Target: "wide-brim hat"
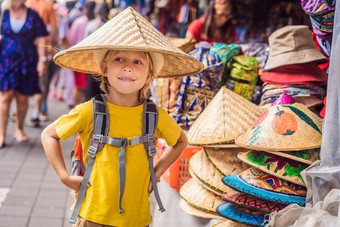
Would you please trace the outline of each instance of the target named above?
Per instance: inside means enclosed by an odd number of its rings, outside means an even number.
[[[251,209],[258,210],[265,212],[270,212],[279,211],[283,209],[286,205],[283,205],[264,200],[249,196],[248,194],[242,193],[228,193],[230,194],[225,194],[221,197],[226,201],[232,203],[239,206],[244,207]]]
[[[235,222],[231,220],[227,220],[220,222],[212,226],[213,227],[249,227],[249,225],[243,224],[236,222]]]
[[[179,201],[179,206],[183,211],[187,213],[201,218],[216,219],[224,219],[223,217],[217,214],[211,213],[206,212],[202,210],[196,208],[187,203],[184,199],[181,198]]]
[[[230,148],[226,149],[216,148],[212,148],[204,147],[204,151],[208,159],[214,166],[219,172],[225,176],[227,175],[238,174],[244,171],[249,168],[249,165],[243,162],[237,157],[238,153],[245,152],[249,151],[243,148]]]
[[[228,186],[240,192],[245,193],[258,198],[270,201],[274,203],[278,203],[286,205],[290,204],[295,203],[301,206],[305,205],[306,188],[302,186],[289,182],[254,168],[251,168],[238,175],[232,175],[223,177],[222,181]]]
[[[200,115],[190,128],[187,134],[189,144],[196,145],[211,145],[215,146],[229,144],[233,144],[236,137],[248,129],[263,112],[264,110],[232,91],[224,87],[223,86]]]
[[[249,151],[245,153],[239,153],[238,156],[242,161],[260,170],[268,173],[284,180],[303,186],[305,186],[302,176],[301,177],[300,172],[308,167],[308,165],[303,163],[298,162],[284,157],[278,156],[274,154],[261,151]]]
[[[266,152],[274,154],[278,156],[284,157],[289,159],[304,163],[308,165],[310,165],[315,162],[315,161],[320,159],[319,152],[320,154],[320,149],[318,148],[316,149],[315,149],[296,151],[283,152],[275,151],[266,151]]]
[[[109,50],[124,50],[146,52],[150,54],[154,68],[156,72],[156,77],[173,77],[186,76],[200,73],[203,69],[203,64],[198,60],[188,55],[176,47],[162,34],[151,24],[131,7],[129,7],[110,20],[97,30],[77,44],[63,51],[57,53],[54,57],[55,63],[62,67],[81,72],[98,75],[102,74],[99,65]]]
[[[269,107],[253,125],[245,132],[236,138],[235,144],[249,149],[269,151],[291,151],[313,149],[321,146],[322,132],[322,119],[315,114],[305,106],[299,103],[294,103],[290,105],[276,105]]]
[[[261,81],[272,84],[299,84],[314,85],[321,86],[326,84],[328,77],[326,73],[318,67],[317,63],[304,63],[306,64],[301,64],[287,65],[276,68],[270,71],[265,71],[261,76]]]
[[[179,191],[180,196],[190,205],[196,208],[209,213],[217,214],[216,211],[217,206],[225,202],[221,199],[221,197],[205,189],[200,183],[193,179],[191,179],[182,185],[182,186]]]
[[[225,193],[230,193],[235,192],[234,190],[222,183],[221,179],[225,176],[221,174],[208,159],[204,151],[202,150],[192,156],[189,162],[190,167],[194,175],[204,184],[215,191],[216,191],[221,195]]]
[[[284,65],[300,64],[312,62],[317,62],[326,61],[325,57],[317,50],[313,41],[312,32],[308,28],[308,26],[302,25],[293,25],[289,26],[286,26],[277,30],[270,35],[268,39],[270,49],[270,53],[265,66],[264,70],[269,71]]]
[[[230,203],[225,203],[218,206],[217,209],[218,214],[225,218],[238,222],[254,226],[265,226],[265,224],[268,219],[263,212],[252,210],[242,207],[237,207],[233,205]]]
[[[196,180],[199,183],[204,187],[205,187],[206,190],[208,190],[213,193],[219,196],[221,196],[224,194],[220,191],[216,191],[218,190],[213,188],[209,186],[208,187],[208,183],[204,181],[197,177],[191,168],[189,166],[189,173],[192,179]]]

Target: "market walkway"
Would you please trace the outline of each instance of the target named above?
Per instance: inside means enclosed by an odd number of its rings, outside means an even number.
[[[25,130],[30,140],[26,143],[19,143],[14,140],[14,123],[10,122],[8,126],[7,139],[6,138],[7,147],[0,149],[0,227],[39,227],[43,226],[54,227],[68,227],[72,225],[67,222],[70,215],[69,208],[73,202],[68,189],[60,182],[46,157],[41,144],[40,137],[43,127],[47,125],[60,116],[68,111],[64,103],[51,99],[49,105],[50,109],[50,122],[44,123],[42,128],[35,129],[27,126]],[[151,202],[154,221],[151,226],[174,227],[188,226],[201,227],[206,227],[211,226],[219,221],[193,217],[183,212],[178,206],[178,191],[171,188],[162,180],[159,184],[159,188],[164,205],[167,211],[164,213],[160,213],[154,203],[153,195],[151,195]],[[70,164],[70,159],[69,155],[75,138],[62,142],[62,146],[66,163]]]

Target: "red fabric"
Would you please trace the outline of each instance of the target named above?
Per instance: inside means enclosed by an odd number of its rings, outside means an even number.
[[[318,67],[318,65],[314,63],[307,63],[305,64],[299,64],[282,66],[275,69],[271,71],[265,71],[261,76],[261,80],[268,83],[275,84],[296,84],[315,85],[319,85],[319,86],[327,84],[327,79],[328,77],[326,73]]]
[[[231,30],[231,31],[228,38],[226,40],[223,38],[211,38],[205,39],[201,37],[201,34],[205,19],[206,18],[202,17],[201,18],[194,20],[189,26],[187,30],[187,32],[190,32],[194,37],[197,42],[204,41],[211,43],[217,42],[222,43],[229,43],[227,44],[233,43],[236,33],[236,28],[233,24]]]
[[[78,72],[74,72],[75,83],[75,87],[81,89],[86,89],[87,82],[87,78],[85,73]]]
[[[312,35],[313,33],[313,40],[315,44],[315,45],[320,52],[326,57],[327,61],[326,63],[319,64],[319,68],[326,72],[327,68],[328,70],[330,60],[329,57],[329,56],[324,55],[321,50],[317,41],[316,35],[313,31]]]
[[[320,115],[323,119],[325,117],[326,105],[327,99],[327,95],[324,99],[324,106],[320,113]]]

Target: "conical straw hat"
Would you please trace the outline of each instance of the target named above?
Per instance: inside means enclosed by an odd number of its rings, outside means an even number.
[[[216,214],[216,210],[217,206],[225,202],[220,197],[211,192],[207,190],[199,183],[195,180],[191,179],[181,186],[179,193],[180,195],[189,205],[193,206],[198,209],[205,211],[205,212],[214,213]]]
[[[222,181],[227,185],[240,192],[248,194],[255,197],[277,203],[288,205],[294,203],[295,203],[301,206],[305,205],[306,188],[292,183],[276,177],[272,175],[254,168],[251,168],[238,175],[232,175],[223,177]]]
[[[236,142],[237,145],[250,149],[269,151],[284,151],[305,150],[321,147],[322,131],[322,119],[315,114],[302,104],[298,103],[295,103],[291,105],[278,105],[272,106],[266,110],[260,118],[245,132],[241,135],[237,137]]]
[[[204,184],[208,186],[218,192],[223,194],[224,193],[230,193],[235,192],[235,191],[224,184],[223,184],[221,180],[223,176],[213,165],[208,159],[203,150],[201,150],[192,156],[189,162],[190,167],[196,177]]]
[[[296,162],[298,161],[293,160],[270,153],[268,153],[261,151],[250,151],[245,153],[239,153],[238,156],[242,161],[260,170],[268,173],[284,180],[303,186],[305,186],[303,179],[300,174],[300,172],[309,166],[307,164]]]
[[[222,198],[223,193],[214,189],[210,187],[197,177],[191,168],[189,166],[189,173],[192,178],[193,179],[195,180],[203,186],[203,187],[216,195],[221,196]]]
[[[202,210],[196,208],[188,204],[185,200],[181,198],[179,201],[179,207],[184,211],[187,213],[198,217],[212,219],[223,219],[224,221],[224,218],[217,214],[209,213]]]
[[[238,174],[244,171],[249,168],[249,165],[244,163],[237,157],[238,153],[242,152],[246,152],[249,151],[243,148],[226,149],[226,148],[222,149],[210,148],[205,147],[204,149],[205,153],[208,158],[208,159],[214,166],[218,171],[224,175]]]
[[[259,210],[265,212],[270,212],[279,211],[283,209],[287,205],[283,205],[264,200],[262,200],[258,198],[252,197],[247,194],[243,193],[230,193],[228,194],[224,194],[222,198],[226,201],[237,205],[251,209]]]
[[[227,221],[223,221],[216,224],[211,227],[249,227],[249,225],[238,223],[231,220],[225,220]]]
[[[320,158],[319,154],[320,152],[320,148],[316,148],[318,149],[313,149],[297,151],[282,152],[274,151],[265,151],[269,153],[270,153],[283,157],[310,165],[317,160],[321,159]]]
[[[130,6],[83,40],[70,48],[60,52],[54,56],[54,60],[59,66],[76,71],[92,74],[102,75],[99,64],[106,54],[108,50],[125,50],[146,52],[150,53],[156,73],[156,77],[176,77],[197,74],[203,70],[203,64],[196,59],[191,57],[176,47],[151,24],[133,9]]]
[[[234,139],[239,135],[247,130],[258,118],[262,114],[264,110],[239,95],[224,87],[223,86],[190,128],[187,135],[189,144],[196,145],[213,145],[234,143]]]

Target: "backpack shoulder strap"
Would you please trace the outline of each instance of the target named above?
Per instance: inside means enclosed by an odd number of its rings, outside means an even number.
[[[102,149],[105,144],[100,143],[102,137],[108,135],[109,125],[109,115],[106,103],[105,95],[98,95],[92,98],[93,104],[93,129],[91,138],[90,143],[90,147],[88,151],[88,155],[89,157],[87,165],[79,191],[77,200],[71,216],[69,222],[71,223],[75,223],[79,213],[86,191],[88,183],[93,167],[96,155],[96,153]]]
[[[154,192],[160,211],[163,212],[165,211],[159,195],[155,175],[153,163],[153,157],[156,153],[156,149],[155,144],[156,140],[155,135],[155,131],[157,127],[158,121],[158,110],[157,105],[150,100],[146,99],[144,103],[143,118],[143,136],[147,136],[147,140],[148,141],[144,142],[144,146],[148,154],[149,164],[150,174]]]

